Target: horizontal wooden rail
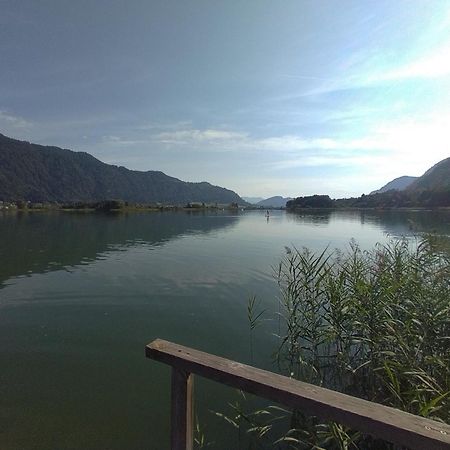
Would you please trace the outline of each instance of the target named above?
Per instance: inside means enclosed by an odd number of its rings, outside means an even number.
[[[268,399],[277,403],[302,410],[306,415],[313,415],[326,420],[331,420],[395,444],[418,450],[450,450],[450,426],[389,407],[302,382],[280,375],[162,340],[157,339],[146,346],[146,357],[171,365],[175,373],[183,372],[181,390],[172,384],[172,450],[192,448],[190,430],[181,430],[182,437],[180,441],[180,430],[174,430],[174,423],[187,423],[191,421],[192,404],[186,404],[185,398],[190,400],[192,393],[185,389],[190,374],[195,374]],[[182,411],[175,411],[174,402],[183,404],[186,410]],[[179,401],[178,391],[182,392],[184,402]]]

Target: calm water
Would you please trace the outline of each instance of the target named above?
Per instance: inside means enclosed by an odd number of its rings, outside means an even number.
[[[274,211],[268,222],[262,212],[204,214],[200,213],[150,213],[123,215],[56,213],[0,214],[0,446],[1,450],[24,449],[168,449],[169,423],[169,369],[144,357],[144,345],[158,337],[266,368],[271,368],[270,354],[274,348],[274,321],[266,321],[256,334],[254,360],[250,360],[249,331],[246,315],[247,300],[252,294],[261,299],[261,308],[276,309],[277,288],[272,271],[285,252],[285,246],[308,247],[321,251],[325,246],[344,248],[353,237],[366,249],[393,236],[432,231],[450,235],[450,214],[433,212],[312,212],[295,215]],[[208,410],[222,410],[234,392],[210,382],[196,380],[196,402],[201,422],[208,437],[217,442],[212,448],[235,448],[230,429]]]

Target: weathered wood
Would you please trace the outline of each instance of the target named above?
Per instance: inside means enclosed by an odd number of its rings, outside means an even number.
[[[183,370],[173,367],[172,370],[171,395],[171,450],[193,450],[193,375]]]
[[[174,368],[205,377],[288,406],[292,408],[298,408],[306,413],[327,420],[332,420],[374,436],[396,444],[419,450],[450,450],[450,426],[389,407],[343,394],[229,360],[162,340],[158,339],[146,346],[146,356],[150,358],[170,365]]]

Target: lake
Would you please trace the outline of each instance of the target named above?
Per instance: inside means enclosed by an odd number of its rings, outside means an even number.
[[[3,450],[34,449],[168,449],[170,369],[144,357],[144,346],[158,337],[268,369],[272,369],[271,355],[276,345],[274,320],[265,320],[254,334],[254,355],[250,351],[250,335],[247,317],[247,300],[255,294],[263,310],[276,311],[278,290],[273,271],[289,246],[308,247],[314,250],[345,248],[353,237],[364,249],[391,238],[428,232],[450,235],[450,213],[433,211],[333,211],[289,213],[274,210],[267,221],[265,211],[241,212],[177,212],[116,214],[44,212],[0,214],[0,446]],[[237,448],[231,428],[209,410],[222,411],[236,392],[213,383],[196,379],[196,405],[201,425],[214,448]]]

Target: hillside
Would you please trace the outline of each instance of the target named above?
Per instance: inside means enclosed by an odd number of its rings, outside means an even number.
[[[424,191],[431,191],[435,192],[440,191],[445,191],[450,192],[450,157],[437,163],[411,184],[408,188],[409,191],[421,192]]]
[[[405,176],[401,176],[391,181],[379,189],[371,192],[370,193],[369,195],[372,195],[386,192],[390,190],[397,190],[401,191],[405,189],[413,183],[419,177]]]
[[[204,182],[198,183],[184,182],[158,171],[136,171],[103,163],[88,153],[34,144],[9,138],[0,133],[0,200],[25,200],[33,202],[53,201],[58,202],[87,202],[111,199],[118,199],[135,203],[149,203],[156,202],[178,204],[184,204],[188,202],[223,203],[246,204],[235,192]]]

